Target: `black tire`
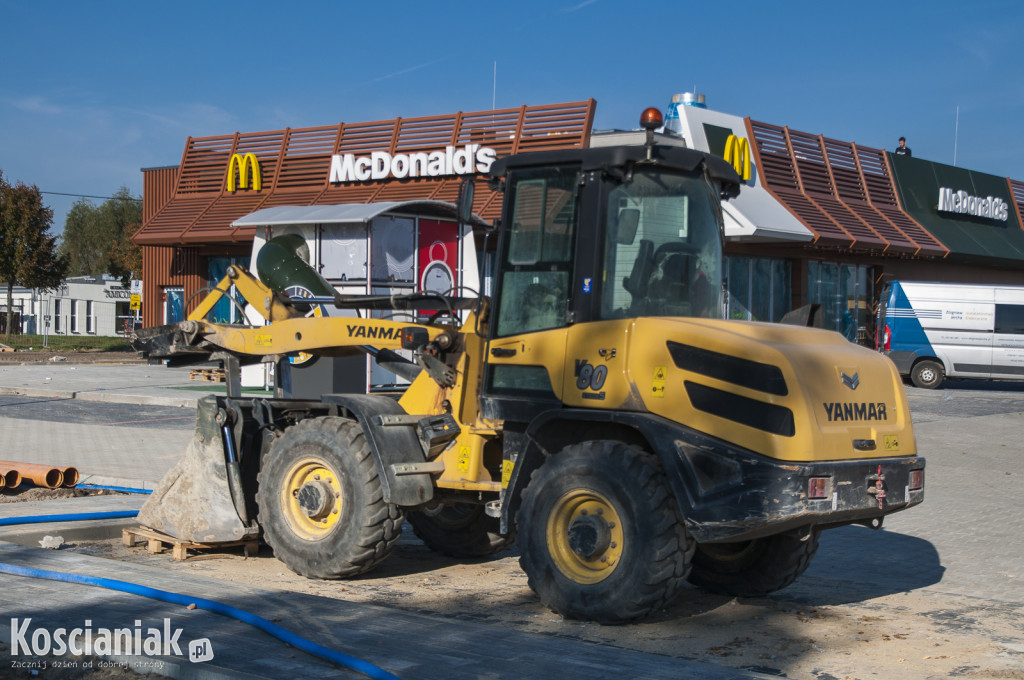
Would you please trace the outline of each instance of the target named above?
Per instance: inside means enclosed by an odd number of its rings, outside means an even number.
[[[640,448],[613,441],[588,441],[566,447],[534,472],[524,494],[518,516],[518,545],[522,553],[519,563],[528,576],[529,584],[545,605],[565,617],[610,624],[621,623],[643,617],[668,604],[684,586],[694,546],[657,458]]]
[[[500,519],[487,516],[483,505],[464,503],[458,503],[444,507],[436,514],[416,511],[407,513],[406,519],[412,526],[414,533],[431,549],[443,555],[458,558],[475,558],[487,556],[503,550],[513,543],[514,535],[503,535],[499,533]]]
[[[936,389],[941,386],[944,380],[944,369],[940,362],[929,360],[924,360],[915,364],[912,369],[910,376],[912,382],[916,387],[930,389]]]
[[[331,579],[355,576],[370,570],[386,558],[401,535],[402,511],[395,505],[385,502],[376,464],[360,426],[354,421],[336,417],[309,418],[287,429],[272,445],[262,463],[257,494],[260,521],[266,542],[273,548],[276,557],[293,571],[306,577]]]
[[[695,585],[716,593],[733,596],[750,597],[761,597],[790,585],[805,571],[818,547],[819,531],[811,529],[810,534],[795,531],[736,543],[710,544],[698,544],[692,563],[689,581]]]

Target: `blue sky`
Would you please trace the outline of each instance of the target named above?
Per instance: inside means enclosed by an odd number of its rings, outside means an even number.
[[[597,99],[597,128],[630,128],[647,105],[666,108],[672,93],[696,90],[707,95],[709,108],[860,144],[892,149],[903,134],[917,156],[952,164],[956,136],[957,165],[1024,181],[1024,62],[1019,41],[1024,33],[1024,3],[1015,1],[847,2],[666,2],[591,0],[354,3],[338,2],[39,2],[0,0],[0,168],[7,180],[37,185],[42,191],[108,196],[124,185],[141,196],[141,168],[178,164],[187,137],[430,115],[530,105]],[[74,198],[46,194],[43,199],[55,210],[54,229],[59,232]]]

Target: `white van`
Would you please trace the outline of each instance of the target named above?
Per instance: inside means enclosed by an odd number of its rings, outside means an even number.
[[[877,315],[876,347],[891,358],[902,375],[909,376],[914,386],[935,389],[942,384],[945,377],[1024,380],[1024,286],[1013,286],[892,281],[883,288]]]

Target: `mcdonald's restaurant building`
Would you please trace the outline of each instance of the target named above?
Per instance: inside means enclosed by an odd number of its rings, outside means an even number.
[[[925,160],[704,108],[673,103],[667,110],[666,139],[728,158],[745,180],[740,196],[724,203],[727,317],[777,322],[788,311],[810,303],[821,304],[826,326],[867,345],[873,341],[873,309],[882,283],[889,279],[1013,284],[1024,285],[1024,182]],[[232,262],[249,263],[254,238],[266,237],[270,228],[244,217],[268,208],[352,204],[407,205],[420,200],[454,203],[462,177],[485,174],[492,161],[513,153],[583,147],[637,136],[619,131],[593,131],[596,101],[589,101],[424,117],[189,138],[178,166],[144,169],[144,223],[134,239],[143,249],[143,322],[147,327],[180,319],[198,303],[199,292],[218,281]],[[473,211],[489,223],[500,217],[501,197],[479,184]],[[621,121],[627,131],[637,122]]]

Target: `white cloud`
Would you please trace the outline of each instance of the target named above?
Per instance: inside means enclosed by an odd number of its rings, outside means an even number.
[[[597,2],[599,0],[584,0],[584,1],[574,6],[560,10],[564,14],[572,13],[580,10],[588,6]]]
[[[12,101],[13,107],[29,113],[52,115],[59,115],[63,113],[63,108],[51,103],[41,96],[28,96]]]

